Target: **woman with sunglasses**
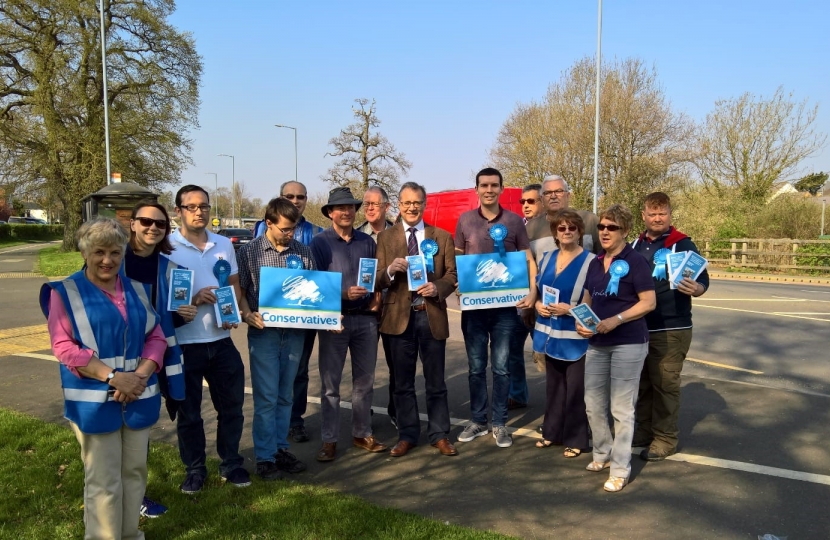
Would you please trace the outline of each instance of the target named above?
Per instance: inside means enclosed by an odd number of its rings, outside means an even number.
[[[627,244],[626,237],[633,227],[633,217],[628,209],[620,205],[614,205],[601,213],[598,226],[600,243],[604,251],[589,264],[583,301],[589,305],[600,320],[595,333],[577,323],[577,333],[590,339],[585,362],[585,404],[593,438],[593,461],[585,468],[596,473],[610,467],[610,476],[603,486],[606,491],[617,492],[623,489],[629,479],[635,408],[638,392],[640,374],[647,353],[649,336],[644,316],[656,307],[655,289],[650,266],[646,259]],[[608,419],[609,404],[614,421],[614,436],[610,431]]]
[[[175,339],[175,328],[193,320],[197,311],[196,306],[190,305],[180,307],[177,312],[168,312],[169,282],[169,273],[177,266],[167,258],[173,249],[168,238],[171,231],[169,215],[163,205],[150,199],[141,201],[133,208],[130,223],[130,237],[124,257],[123,270],[127,277],[151,286],[151,301],[160,318],[160,323],[169,345],[164,358],[164,368],[159,374],[159,385],[171,420],[175,418],[177,407],[175,401],[184,400],[184,381],[182,365],[182,352]],[[145,496],[141,508],[141,514],[150,518],[155,518],[166,512],[166,507],[153,501]]]
[[[544,354],[546,367],[546,408],[542,429],[543,439],[535,444],[540,448],[547,448],[554,445],[565,445],[564,456],[568,458],[577,458],[588,445],[588,425],[584,397],[585,353],[588,347],[588,340],[577,333],[575,320],[569,313],[570,308],[578,304],[583,294],[588,267],[595,256],[580,245],[585,232],[583,220],[575,210],[563,209],[556,212],[550,219],[550,229],[558,249],[544,255],[540,262],[537,276],[538,300],[536,304],[537,317],[533,337],[533,352]],[[558,302],[545,303],[545,286],[555,289],[558,295]]]

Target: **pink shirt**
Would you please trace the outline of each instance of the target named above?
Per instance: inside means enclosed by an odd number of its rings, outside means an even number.
[[[77,377],[82,377],[76,368],[86,366],[95,352],[88,348],[82,346],[75,340],[71,322],[59,293],[53,289],[50,298],[48,328],[50,334],[53,352],[58,360],[72,371]],[[160,325],[156,325],[152,332],[146,337],[145,344],[141,357],[149,359],[157,364],[155,372],[159,372],[163,364],[163,358],[168,344]],[[107,291],[101,289],[118,309],[126,322],[126,306],[120,277],[117,277],[115,295],[111,294]]]

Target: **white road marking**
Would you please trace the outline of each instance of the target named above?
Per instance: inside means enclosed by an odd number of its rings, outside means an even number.
[[[826,291],[810,290],[801,290],[801,292],[815,293],[826,294],[830,294],[830,292]]]
[[[766,312],[749,310],[716,306],[711,306],[703,304],[695,304],[695,307],[704,308],[716,309],[763,315],[768,315],[799,319],[823,322],[830,322],[830,320],[817,318],[806,317],[798,315],[777,315],[770,312]]]
[[[26,259],[0,259],[0,263],[15,263],[24,261]]]
[[[699,302],[702,301],[707,302],[718,301],[731,302],[729,301],[742,302],[788,302],[797,301],[804,302],[808,300],[804,299],[787,299],[780,297],[772,297],[768,298],[708,298],[696,300]]]
[[[805,315],[826,316],[830,316],[830,313],[807,312],[771,312],[772,314],[779,315]]]
[[[743,462],[680,453],[666,458],[669,460],[714,467],[794,480],[826,485],[830,485],[830,476],[778,468]],[[516,428],[508,426],[507,430],[514,435],[536,439],[542,439],[541,435],[534,430],[523,428]],[[58,362],[55,356],[35,353],[21,353],[14,356],[48,360]],[[466,426],[470,421],[464,419],[450,418],[451,425],[458,427]],[[388,415],[387,408],[373,406],[372,410],[377,414]],[[340,401],[340,407],[346,409],[352,409],[352,403],[345,401]],[[308,402],[320,405],[320,398],[309,396]],[[421,421],[427,422],[428,418],[426,414],[419,414]],[[252,394],[252,388],[245,387],[245,394]],[[639,454],[639,448],[632,448],[632,455]],[[208,387],[207,382],[203,380],[203,386]],[[463,445],[469,443],[458,443]]]
[[[707,365],[720,368],[732,370],[745,372],[758,375],[763,374],[763,372],[759,371],[742,368],[714,362],[691,358],[687,357],[686,360],[693,362]]]

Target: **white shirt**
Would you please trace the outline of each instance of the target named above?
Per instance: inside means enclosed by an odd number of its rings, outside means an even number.
[[[193,294],[208,286],[220,286],[213,272],[214,265],[221,259],[228,261],[231,266],[230,276],[238,274],[238,268],[234,247],[228,238],[206,231],[208,236],[204,251],[202,251],[182,236],[181,232],[178,230],[170,235],[170,241],[175,250],[168,257],[175,263],[181,266],[194,271]],[[203,304],[198,306],[197,315],[193,321],[175,329],[177,340],[180,344],[201,343],[211,343],[230,336],[230,330],[224,330],[218,327],[213,304]]]

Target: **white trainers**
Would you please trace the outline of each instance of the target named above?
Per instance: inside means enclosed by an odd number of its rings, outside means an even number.
[[[469,442],[478,437],[486,435],[489,431],[487,425],[478,424],[474,422],[470,422],[456,439],[460,442]]]
[[[496,440],[497,446],[501,448],[506,448],[512,446],[513,442],[512,437],[505,426],[493,426],[493,436]]]

